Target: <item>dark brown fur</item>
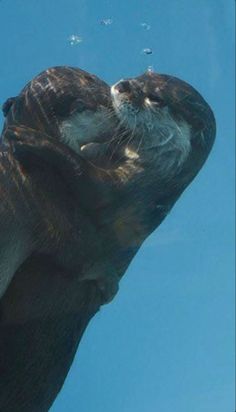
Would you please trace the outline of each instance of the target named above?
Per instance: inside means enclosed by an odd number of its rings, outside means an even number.
[[[164,219],[180,195],[197,173],[206,159],[213,143],[215,134],[215,121],[210,108],[197,92],[185,83],[169,76],[144,75],[137,79],[144,82],[150,89],[158,84],[162,94],[174,116],[185,119],[191,127],[191,151],[181,170],[168,182],[157,174],[155,164],[149,164],[144,157],[137,160],[140,172],[124,181],[120,178],[120,168],[130,166],[124,152],[129,136],[124,133],[119,141],[115,138],[118,121],[114,119],[114,130],[105,130],[106,138],[99,143],[100,152],[91,159],[89,154],[75,153],[58,139],[58,121],[85,107],[95,110],[102,105],[112,110],[108,85],[78,69],[64,68],[55,68],[41,74],[16,97],[5,105],[6,121],[2,137],[6,145],[0,156],[0,254],[5,252],[12,239],[20,236],[20,244],[26,245],[26,257],[14,274],[0,302],[0,412],[47,412],[63,384],[81,337],[89,321],[102,305],[116,293],[116,285],[144,240]],[[45,88],[49,83],[47,76],[54,81],[54,89]],[[9,262],[12,253],[9,248]]]
[[[25,86],[18,96],[9,98],[3,106],[3,111],[6,117],[5,126],[12,125],[18,126],[23,125],[30,128],[39,130],[58,140],[59,130],[59,122],[74,114],[87,110],[95,112],[100,108],[105,107],[111,107],[110,94],[110,89],[108,85],[97,77],[80,69],[63,66],[48,69],[37,76]]]

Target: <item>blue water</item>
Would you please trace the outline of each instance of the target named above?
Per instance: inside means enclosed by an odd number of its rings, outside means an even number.
[[[193,85],[204,97],[214,110],[217,123],[217,139],[210,157],[198,176],[186,191],[162,226],[147,240],[129,268],[121,283],[119,294],[112,303],[102,308],[87,329],[63,389],[51,409],[52,412],[232,412],[234,408],[234,345],[233,341],[234,267],[234,38],[234,5],[232,1],[216,0],[37,0],[0,0],[0,105],[9,97],[17,94],[27,81],[49,66],[64,65],[77,66],[95,74],[111,84],[119,79],[140,74],[150,65],[158,72],[177,76]],[[69,39],[73,34],[83,40],[75,45],[70,45]],[[111,25],[100,24],[102,19],[112,19]],[[147,55],[141,51],[146,48],[152,49],[152,54]],[[149,31],[141,23],[150,25]]]

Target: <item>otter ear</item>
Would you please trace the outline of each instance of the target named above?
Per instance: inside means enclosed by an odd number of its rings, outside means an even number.
[[[2,111],[5,118],[7,116],[9,111],[14,103],[16,101],[17,97],[11,97],[9,98],[8,98],[2,106]]]
[[[22,126],[10,126],[5,129],[3,137],[3,141],[10,149],[15,159],[19,161],[26,170],[37,168],[46,164],[52,168],[56,169],[68,177],[68,173],[78,176],[83,173],[83,166],[84,160],[69,148],[61,143],[40,131]]]

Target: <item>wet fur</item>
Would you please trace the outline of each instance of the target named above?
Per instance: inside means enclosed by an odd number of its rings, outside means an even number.
[[[215,134],[215,121],[210,108],[200,95],[189,85],[170,76],[149,73],[136,78],[125,107],[114,105],[110,96],[110,88],[96,77],[78,69],[59,66],[43,72],[29,83],[17,97],[9,100],[4,107],[6,118],[2,136],[6,146],[0,157],[0,287],[2,297],[0,303],[0,373],[4,378],[0,380],[0,410],[7,412],[47,412],[63,383],[82,335],[90,319],[99,309],[102,304],[112,299],[117,291],[119,281],[144,240],[165,218],[183,191],[192,180],[205,162],[213,143]],[[82,138],[76,132],[80,114],[94,113],[105,110],[102,126],[103,133],[89,138],[89,132]],[[143,102],[157,86],[166,106],[164,110],[149,106],[141,109],[134,105],[136,97]],[[63,124],[73,128],[73,133],[66,134]],[[78,139],[75,144],[71,139]]]

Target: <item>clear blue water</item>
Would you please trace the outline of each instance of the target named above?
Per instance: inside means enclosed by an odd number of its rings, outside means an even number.
[[[162,226],[147,240],[129,268],[121,283],[119,294],[111,304],[104,306],[88,327],[62,391],[51,409],[52,412],[190,412],[232,412],[234,408],[234,318],[234,142],[234,1],[214,0],[46,0],[0,0],[0,105],[10,96],[17,94],[27,81],[47,67],[66,64],[82,68],[99,76],[110,84],[122,78],[140,74],[151,64],[157,72],[174,75],[188,82],[198,89],[214,110],[217,122],[217,139],[209,159],[198,176],[186,191]],[[82,42],[72,46],[68,40],[71,35],[81,36]],[[149,55],[142,53],[143,48],[150,48],[153,53]],[[112,19],[112,24],[101,24],[102,19]],[[150,24],[150,29],[143,27],[142,23]]]

